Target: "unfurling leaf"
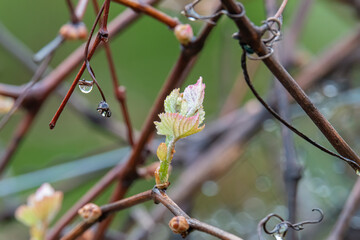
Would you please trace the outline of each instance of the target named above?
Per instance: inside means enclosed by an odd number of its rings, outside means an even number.
[[[205,112],[203,109],[203,105],[205,84],[202,83],[202,77],[200,77],[196,83],[185,88],[184,93],[180,93],[180,89],[174,89],[167,97],[164,102],[165,113],[159,114],[160,122],[155,122],[158,135],[166,135],[166,143],[161,143],[157,150],[157,155],[160,161],[160,167],[155,171],[156,185],[159,188],[165,188],[169,185],[168,180],[168,175],[169,167],[175,151],[175,145],[176,141],[201,131],[206,126],[202,125],[205,117]]]
[[[185,88],[183,95],[183,100],[181,106],[180,114],[184,116],[188,117],[192,116],[200,111],[204,112],[202,106],[202,105],[204,98],[204,94],[205,84],[202,83],[202,77],[200,77],[197,82],[197,83],[193,85],[189,85],[189,86]]]
[[[200,127],[199,126],[200,117],[199,114],[191,117],[185,117],[177,113],[163,113],[159,115],[161,122],[155,122],[158,135],[164,135],[169,136],[176,141],[179,139],[183,138],[201,131],[204,127],[204,125]]]
[[[36,192],[36,193],[29,196],[27,201],[27,205],[23,205],[18,208],[15,213],[15,217],[20,221],[26,225],[30,227],[31,239],[37,239],[41,240],[45,236],[45,232],[47,227],[51,221],[59,211],[61,206],[63,197],[63,193],[55,190],[48,183],[44,183]]]
[[[179,111],[180,104],[179,106],[178,102],[180,95],[180,89],[174,89],[166,98],[164,102],[164,106],[165,112],[170,113],[175,113]]]

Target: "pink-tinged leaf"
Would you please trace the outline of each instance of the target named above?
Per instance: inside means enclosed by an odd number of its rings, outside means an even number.
[[[35,194],[35,196],[34,200],[37,201],[41,201],[44,197],[51,196],[55,193],[55,191],[51,186],[49,183],[44,183],[38,188]]]
[[[204,94],[205,84],[202,83],[202,77],[200,77],[197,82],[196,84],[190,85],[189,86],[185,88],[183,95],[183,102],[182,102],[180,114],[184,116],[189,117],[193,116],[198,113],[199,110],[202,109],[202,105],[204,98]]]
[[[193,134],[201,131],[204,127],[204,126],[199,127],[199,114],[196,115],[191,117],[185,117],[181,115],[178,113],[163,113],[159,115],[161,122],[155,122],[158,134],[161,135],[172,136],[175,141],[181,138],[183,138]]]

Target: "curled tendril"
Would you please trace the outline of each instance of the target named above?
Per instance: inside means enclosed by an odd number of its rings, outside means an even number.
[[[234,19],[242,17],[245,15],[245,11],[243,6],[241,3],[237,2],[242,11],[238,14],[232,14],[227,11],[223,9],[211,15],[205,16],[203,16],[197,13],[194,8],[201,0],[195,0],[194,2],[187,5],[186,5],[184,9],[181,13],[189,19],[192,20],[202,20],[214,25],[216,24],[212,21],[210,20],[221,15],[226,15],[229,17]]]
[[[281,33],[282,22],[279,18],[271,17],[264,21],[263,22],[263,23],[266,27],[263,32],[263,35],[267,32],[271,35],[267,38],[262,40],[265,45],[269,47],[272,47],[274,43],[280,39]]]
[[[268,51],[268,53],[264,55],[260,56],[255,56],[251,54],[248,52],[246,52],[247,57],[251,60],[262,60],[267,58],[273,54],[274,50],[272,47],[268,46],[267,45]]]
[[[260,240],[261,240],[265,239],[262,237],[261,228],[262,228],[266,234],[271,235],[277,234],[283,236],[285,236],[289,228],[291,228],[296,231],[299,231],[304,229],[304,225],[309,224],[314,224],[319,223],[323,220],[324,216],[324,215],[321,209],[317,208],[311,210],[313,211],[317,211],[320,215],[319,219],[313,220],[308,220],[293,224],[287,221],[286,221],[280,216],[274,213],[272,213],[267,216],[260,221],[258,225],[258,236]],[[271,230],[268,230],[266,226],[266,225],[272,218],[276,218],[281,221]]]
[[[271,17],[264,21],[263,20],[263,24],[264,24],[262,28],[260,28],[261,32],[261,37],[263,37],[268,32],[270,36],[261,40],[264,43],[268,50],[268,53],[264,55],[260,56],[256,56],[254,55],[255,51],[247,44],[242,43],[241,40],[241,36],[239,32],[235,33],[234,33],[232,37],[237,40],[239,40],[239,43],[245,47],[247,57],[252,60],[262,60],[267,58],[271,56],[272,55],[274,51],[273,47],[274,43],[280,40],[281,34],[282,20],[279,18]],[[244,12],[246,11],[241,11]]]

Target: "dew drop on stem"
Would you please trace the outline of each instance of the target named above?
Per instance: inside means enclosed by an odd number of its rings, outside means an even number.
[[[106,101],[101,101],[98,106],[97,111],[102,115],[100,116],[107,117],[111,117],[111,111],[110,111],[108,103],[104,102]]]
[[[81,91],[81,92],[86,94],[91,92],[93,88],[93,81],[88,81],[84,79],[80,80],[79,81],[79,87]]]

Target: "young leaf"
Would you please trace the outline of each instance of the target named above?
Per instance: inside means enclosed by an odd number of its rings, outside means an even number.
[[[197,83],[193,85],[189,85],[189,86],[185,88],[183,95],[183,101],[181,105],[181,107],[180,114],[187,117],[193,116],[195,114],[201,109],[202,109],[202,105],[204,97],[204,94],[205,84],[202,83],[202,77],[200,77],[197,82]]]
[[[168,170],[175,151],[175,143],[180,139],[201,131],[204,127],[204,125],[200,126],[204,120],[205,114],[202,103],[204,99],[204,94],[205,84],[202,83],[202,77],[200,77],[196,84],[186,87],[183,94],[179,89],[174,89],[166,99],[165,98],[164,105],[165,113],[159,114],[160,122],[154,122],[156,126],[157,132],[160,135],[166,135],[166,142],[160,144],[157,150],[157,155],[160,161],[160,166],[155,172],[156,186],[159,188],[165,188],[169,185],[168,180]]]
[[[204,127],[204,125],[200,127],[199,126],[200,117],[199,114],[191,117],[185,117],[177,113],[163,113],[159,115],[161,122],[155,122],[156,127],[158,135],[163,135],[170,136],[176,141],[181,138],[183,138],[193,134],[201,131]]]
[[[166,113],[176,113],[178,108],[179,108],[178,101],[179,96],[180,98],[180,89],[178,88],[179,89],[174,89],[166,98],[164,102],[164,108]]]

